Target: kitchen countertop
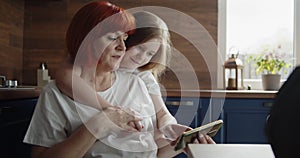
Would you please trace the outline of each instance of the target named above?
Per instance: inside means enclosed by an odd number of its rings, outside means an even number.
[[[176,97],[222,97],[231,98],[260,98],[265,99],[270,98],[274,98],[277,92],[278,91],[274,91],[252,90],[183,90],[173,89],[169,89],[165,91],[162,91],[163,96]],[[41,87],[37,87],[31,86],[32,87],[11,88],[0,88],[0,100],[8,100],[19,99],[36,98],[38,97],[41,91]]]
[[[13,88],[0,88],[0,100],[9,100],[22,99],[37,98],[39,95],[41,91],[41,89],[40,87],[30,86],[21,86],[23,87]]]

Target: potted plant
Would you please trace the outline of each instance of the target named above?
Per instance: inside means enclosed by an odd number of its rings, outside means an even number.
[[[287,67],[288,69],[291,65],[292,64],[288,63],[283,59],[284,53],[280,53],[280,46],[276,49],[267,49],[269,48],[264,49],[261,53],[255,57],[256,56],[249,56],[248,61],[253,61],[256,68],[256,72],[257,74],[261,73],[262,75],[262,85],[264,90],[278,90],[280,86],[280,82],[281,76],[279,73],[282,69],[284,73],[287,73]]]

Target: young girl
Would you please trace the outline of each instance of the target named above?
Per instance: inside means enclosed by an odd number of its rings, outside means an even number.
[[[138,76],[143,80],[147,88],[150,95],[155,106],[156,110],[157,121],[158,127],[168,139],[175,140],[182,132],[188,128],[187,126],[183,126],[178,124],[175,118],[171,115],[166,107],[162,98],[159,85],[156,80],[160,74],[164,72],[165,68],[168,63],[170,59],[171,53],[171,43],[168,28],[164,21],[157,16],[151,13],[143,11],[145,12],[138,12],[134,14],[136,21],[136,26],[135,33],[128,37],[125,43],[128,48],[120,65],[120,69],[118,70],[129,72]]]

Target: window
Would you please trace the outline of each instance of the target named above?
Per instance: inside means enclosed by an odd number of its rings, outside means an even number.
[[[253,89],[261,89],[260,76],[255,73],[255,69],[252,63],[247,61],[250,55],[255,55],[260,53],[264,48],[275,49],[284,53],[283,57],[287,63],[288,62],[295,66],[295,63],[299,63],[300,59],[297,59],[297,54],[295,53],[297,49],[297,35],[300,32],[296,29],[297,23],[296,19],[297,11],[297,7],[300,3],[295,0],[219,0],[219,13],[218,36],[218,46],[224,61],[232,54],[238,54],[238,56],[243,62],[245,66],[244,73],[245,85],[250,84]],[[287,78],[294,67],[290,67],[287,74],[281,72],[283,80]],[[222,76],[220,68],[219,70],[219,80],[222,80],[220,76]],[[222,87],[220,83],[218,87]],[[223,68],[220,64],[219,67]]]

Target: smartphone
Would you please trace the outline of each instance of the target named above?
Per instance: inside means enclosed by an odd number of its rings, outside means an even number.
[[[218,120],[201,126],[191,130],[184,132],[183,133],[178,140],[175,146],[174,150],[176,151],[186,147],[186,144],[192,143],[194,140],[198,135],[200,133],[204,135],[209,135],[207,136],[214,137],[217,133],[218,131],[221,127],[223,123],[223,120]]]

